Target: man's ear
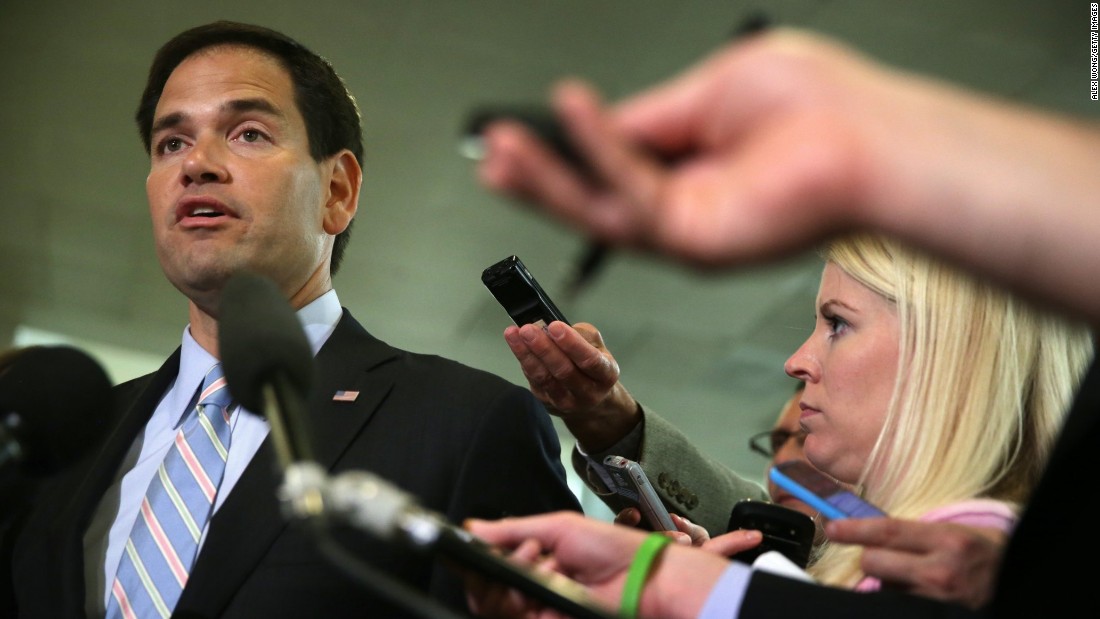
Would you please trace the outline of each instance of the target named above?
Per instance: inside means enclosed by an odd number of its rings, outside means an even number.
[[[358,208],[358,201],[362,178],[362,169],[355,157],[350,151],[346,149],[329,159],[331,170],[328,195],[323,218],[323,227],[326,233],[336,235],[344,231],[350,224]]]

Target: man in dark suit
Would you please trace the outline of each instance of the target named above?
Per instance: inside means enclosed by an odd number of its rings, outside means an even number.
[[[33,508],[3,539],[5,567],[13,576],[2,585],[2,607],[24,617],[118,616],[279,617],[402,616],[414,614],[388,594],[401,589],[387,582],[358,581],[326,559],[307,528],[287,524],[275,494],[281,481],[264,418],[231,404],[219,406],[230,431],[205,512],[191,527],[197,549],[188,553],[165,547],[153,487],[178,488],[168,472],[171,453],[192,465],[180,441],[191,410],[204,407],[198,389],[218,362],[218,311],[222,287],[231,276],[245,270],[271,278],[296,311],[315,353],[319,378],[310,398],[308,420],[316,459],[330,471],[370,470],[414,494],[422,505],[455,521],[580,508],[566,484],[557,439],[548,416],[530,393],[500,378],[442,358],[400,351],[369,335],[340,303],[330,279],[339,265],[357,207],[361,177],[362,144],[356,104],[328,62],[280,33],[249,25],[221,22],[185,31],[163,46],[154,60],[136,118],[151,161],[147,190],[158,256],[167,278],[188,298],[190,321],[181,346],[157,372],[117,387],[114,432],[81,464],[42,485]],[[351,531],[335,531],[336,540],[355,558],[455,609],[466,609],[457,573],[432,558]],[[183,590],[169,596],[157,583],[156,566],[141,552],[137,522],[143,522]]]

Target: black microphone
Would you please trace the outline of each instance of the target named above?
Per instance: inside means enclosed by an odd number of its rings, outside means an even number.
[[[34,346],[11,353],[0,371],[0,471],[11,465],[19,472],[29,477],[44,477],[73,464],[99,443],[109,427],[109,407],[111,399],[111,383],[103,368],[87,354],[69,346]]]
[[[228,281],[223,289],[218,318],[218,336],[220,355],[230,393],[244,408],[264,416],[268,421],[279,462],[284,469],[296,460],[312,460],[311,449],[304,423],[307,398],[314,381],[315,368],[311,348],[299,321],[286,299],[270,279],[249,273],[238,273]]]

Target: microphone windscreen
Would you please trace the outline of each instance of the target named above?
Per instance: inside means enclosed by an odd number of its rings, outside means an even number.
[[[305,399],[312,385],[314,368],[311,348],[300,323],[290,305],[270,279],[250,273],[239,273],[230,278],[223,289],[219,315],[218,339],[221,359],[228,387],[234,398],[250,411],[263,415],[263,385],[272,383],[279,374],[288,380],[289,386]]]
[[[34,346],[22,350],[11,356],[0,372],[0,415],[9,433],[18,441],[22,454],[19,465],[24,473],[31,476],[48,475],[78,460],[105,436],[110,424],[111,383],[103,368],[86,353],[69,346]]]

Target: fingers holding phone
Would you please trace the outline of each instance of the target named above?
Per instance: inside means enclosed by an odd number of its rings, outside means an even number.
[[[546,406],[551,413],[564,419],[576,412],[581,406],[575,396],[575,390],[570,383],[578,380],[572,369],[572,362],[556,344],[545,330],[534,325],[510,326],[504,330],[504,338],[509,348],[517,360],[533,394]],[[565,323],[551,323],[556,330]]]
[[[513,255],[486,268],[482,274],[482,281],[516,324],[503,332],[506,342],[517,359],[533,393],[551,413],[561,418],[584,449],[590,452],[603,451],[618,441],[637,425],[642,417],[637,403],[619,380],[620,370],[597,329],[586,322],[570,327],[562,313],[520,259]]]
[[[745,529],[732,531],[709,539],[698,545],[703,549],[724,556],[734,558],[749,552],[756,548],[759,548],[764,538],[761,531]]]
[[[669,513],[670,517],[677,530],[665,531],[666,534],[678,543],[711,549],[708,544],[713,541],[705,528],[692,522],[679,514]],[[615,524],[631,527],[639,527],[643,520],[642,513],[637,507],[628,507],[618,512],[613,520]],[[715,552],[721,553],[726,548],[733,548],[732,552],[737,552],[744,548],[750,547],[759,541],[746,540],[746,536],[738,536],[738,540],[731,540],[713,548]]]
[[[477,169],[477,178],[483,186],[521,200],[551,198],[555,204],[565,207],[575,204],[582,204],[591,199],[592,193],[585,173],[579,172],[576,166],[554,151],[547,141],[541,138],[530,124],[509,114],[502,114],[500,118],[484,126],[481,136],[482,154]]]
[[[703,527],[678,514],[670,513],[671,518],[679,531],[686,535],[691,545],[705,548],[708,542],[712,541],[708,531]]]
[[[561,417],[586,451],[602,451],[626,435],[641,420],[638,406],[633,397],[619,381],[619,366],[610,352],[591,343],[594,339],[602,345],[602,340],[593,326],[580,323],[574,328],[564,323],[554,322],[545,330],[532,325],[506,328],[504,335],[507,344],[519,363],[532,392],[555,416]]]
[[[571,220],[582,220],[596,229],[596,236],[616,240],[635,235],[638,224],[632,220],[641,209],[623,209],[620,204],[625,201],[637,206],[651,204],[659,194],[663,178],[660,159],[621,136],[615,127],[615,122],[594,89],[576,80],[562,82],[555,89],[553,110],[511,106],[497,106],[475,111],[466,127],[467,136],[476,135],[476,148],[462,150],[479,159],[478,180],[487,187],[519,199],[539,202]]]
[[[639,527],[642,521],[641,511],[636,507],[627,507],[618,512],[614,519],[614,523],[619,525],[631,527]]]
[[[621,456],[611,455],[604,459],[601,474],[608,489],[629,501],[639,509],[647,528],[654,531],[678,531],[677,526],[653,487],[640,464]]]
[[[590,325],[579,323],[574,327],[561,323],[553,323],[545,329],[540,329],[533,325],[506,329],[505,338],[510,348],[519,361],[529,381],[548,387],[555,383],[566,390],[575,402],[570,408],[593,408],[603,403],[615,386],[620,376],[619,366],[609,351],[604,346],[598,332]],[[598,345],[591,343],[594,338]]]

